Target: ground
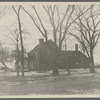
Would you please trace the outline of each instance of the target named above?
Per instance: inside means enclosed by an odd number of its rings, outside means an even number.
[[[25,77],[23,80],[21,76],[18,78],[16,76],[16,72],[9,72],[9,71],[6,73],[2,71],[1,73],[0,71],[0,96],[11,95],[11,96],[14,95],[76,95],[91,94],[89,95],[96,94],[100,94],[100,68],[96,69],[96,73],[89,73],[89,69],[71,69],[71,73],[68,76],[66,70],[60,70],[60,75],[58,76],[52,76],[50,71],[46,73],[27,72],[25,72]]]

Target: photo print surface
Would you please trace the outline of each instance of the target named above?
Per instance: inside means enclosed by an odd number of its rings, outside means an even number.
[[[100,91],[100,34],[100,3],[91,3],[65,2],[43,2],[39,3],[35,2],[22,2],[24,3],[15,2],[3,3],[3,1],[0,5],[0,97],[7,96],[34,96],[39,97],[37,95],[46,97],[55,96],[67,97],[72,95],[75,96],[83,96],[91,95],[89,96],[98,95],[99,97]]]

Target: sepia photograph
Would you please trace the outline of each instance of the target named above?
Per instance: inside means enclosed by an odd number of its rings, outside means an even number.
[[[86,97],[100,97],[100,39],[100,3],[95,3],[89,2],[91,3],[79,2],[40,2],[42,3],[36,2],[1,2],[0,5],[0,98],[3,97],[44,97],[81,97],[79,96]]]

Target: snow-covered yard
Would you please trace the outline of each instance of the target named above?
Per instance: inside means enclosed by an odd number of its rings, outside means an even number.
[[[68,76],[65,78],[74,77],[78,77],[87,76],[96,75],[100,74],[100,68],[96,68],[96,73],[90,73],[90,70],[88,69],[79,68],[77,69],[70,69],[70,74],[69,76],[66,69],[63,69],[59,70],[59,76],[55,76],[58,77],[62,77],[60,76],[64,77],[62,76]],[[39,77],[40,75],[40,77],[44,76],[49,77],[55,77],[53,76],[52,75],[52,71],[43,72],[39,73],[35,71],[31,71],[29,72],[25,72],[25,76],[37,77],[35,76]],[[0,73],[1,78],[3,76],[11,77],[12,76],[16,76],[17,73],[16,72],[12,72],[8,71],[9,72],[0,71],[1,75]],[[20,71],[20,75],[21,77],[21,73]]]
[[[0,95],[33,95],[57,95],[55,94],[64,95],[79,95],[96,94],[100,94],[100,70],[99,68],[95,70],[98,73],[89,73],[89,69],[71,69],[70,71],[70,75],[67,75],[67,71],[65,70],[59,70],[60,75],[58,76],[53,76],[51,75],[52,71],[49,71],[45,73],[29,72],[25,72],[25,79],[22,79],[21,75],[18,79],[16,76],[16,72],[10,72],[4,73],[6,72],[0,72]]]

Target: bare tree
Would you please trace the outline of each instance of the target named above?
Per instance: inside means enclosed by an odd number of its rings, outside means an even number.
[[[20,54],[19,49],[19,34],[17,29],[13,31],[6,27],[8,29],[6,30],[10,30],[9,31],[11,35],[11,36],[4,34],[6,37],[12,41],[12,46],[13,44],[15,48],[14,52],[15,50],[14,54],[14,57],[16,61],[16,65],[15,66],[17,71],[17,75],[19,78],[19,61],[20,63],[19,58]]]
[[[82,15],[80,15],[76,17],[74,15],[75,5],[69,5],[65,8],[65,12],[63,13],[59,6],[55,5],[51,6],[51,5],[44,6],[43,4],[43,8],[46,13],[48,16],[48,21],[51,26],[52,26],[52,30],[55,46],[56,50],[56,54],[54,62],[54,66],[56,67],[53,67],[53,73],[54,75],[58,75],[58,68],[59,56],[62,48],[62,44],[69,29],[74,22],[74,21],[78,19],[76,18]],[[47,34],[49,30],[47,30],[42,21],[42,19],[37,11],[36,7],[33,5],[31,5],[32,8],[36,15],[38,19],[38,21],[27,11],[23,8],[25,7],[22,7],[22,8],[29,16],[32,20],[34,24],[40,32],[44,37],[47,42]],[[81,14],[83,14],[89,10],[89,7],[88,9],[84,9],[84,12]],[[73,15],[75,17],[73,21],[72,19]]]
[[[26,14],[30,15],[29,16],[32,20],[32,21],[36,27],[43,36],[45,39],[46,42],[48,39],[48,35],[47,37],[48,33],[48,32],[43,23],[41,18],[38,13],[35,7],[36,6],[31,5],[33,6],[31,6],[36,15],[38,19],[38,21],[26,10],[25,9],[22,5],[21,7],[26,13]]]
[[[4,43],[0,42],[0,62],[2,62],[2,63],[5,67],[5,73],[7,70],[7,66],[5,62],[8,62],[9,58],[9,50],[8,52],[7,48],[3,48],[2,44]],[[12,11],[10,8],[11,8],[11,7],[7,5],[6,6],[2,5],[0,5],[0,19],[5,16],[13,12]]]
[[[12,11],[11,6],[5,5],[0,5],[0,18],[1,18],[7,15],[12,13]]]
[[[17,11],[13,5],[12,6],[12,7],[16,15],[18,20],[18,23],[19,27],[18,25],[19,29],[20,39],[21,43],[21,47],[22,55],[21,54],[22,58],[21,56],[22,60],[21,58],[22,62],[21,64],[22,66],[22,77],[24,77],[24,52],[23,41],[22,30],[20,17],[20,12],[21,6],[19,4],[18,9]]]
[[[56,55],[54,63],[55,62],[56,62],[55,66],[53,70],[53,74],[58,74],[58,69],[57,65],[59,64],[57,64],[59,61],[59,57],[62,47],[63,39],[64,41],[67,31],[73,22],[71,21],[71,17],[72,17],[74,13],[75,5],[68,5],[63,15],[63,17],[60,16],[62,16],[60,10],[59,11],[59,6],[53,5],[55,6],[50,6],[52,5],[48,6],[43,6],[45,10],[49,17],[50,24],[52,25],[53,31],[53,35],[55,46],[58,45],[58,48],[56,48]],[[69,69],[68,72],[69,74]]]
[[[55,5],[53,6],[49,5],[51,6],[43,6],[43,7],[48,15],[49,17],[50,24],[52,25],[53,30],[53,34],[55,46],[56,46],[57,44],[59,49],[57,49],[56,58],[56,60],[60,61],[59,60],[59,56],[62,49],[62,45],[65,38],[66,40],[66,36],[68,32],[68,31],[72,25],[77,19],[79,17],[85,14],[90,8],[90,7],[83,10],[83,13],[82,13],[76,17],[74,15],[75,9],[78,8],[74,6],[76,5],[70,5],[66,6],[65,11],[62,16],[62,14],[61,14],[59,6]],[[68,59],[66,56],[66,67],[69,75],[69,70]],[[53,73],[57,73],[57,68],[55,67],[53,71],[55,72]],[[73,21],[72,19],[73,17]]]
[[[75,29],[79,32],[76,34],[74,34],[70,32],[69,33],[75,37],[82,46],[86,53],[89,58],[91,64],[90,68],[90,72],[95,72],[94,63],[94,59],[93,52],[94,54],[94,49],[96,46],[98,42],[100,35],[100,31],[99,27],[100,23],[99,16],[100,18],[100,10],[96,10],[95,12],[94,5],[92,5],[90,10],[85,15],[78,17],[78,20],[74,23],[77,25]],[[83,12],[79,7],[80,14],[83,13]]]
[[[10,61],[9,60],[9,51],[8,51],[6,47],[5,49],[2,45],[2,42],[0,42],[0,62],[4,65],[4,69],[6,73],[7,72],[7,68],[8,68],[6,64],[6,62]]]

